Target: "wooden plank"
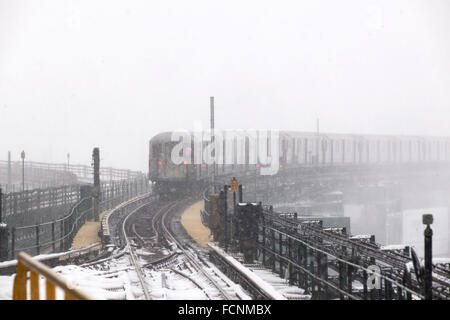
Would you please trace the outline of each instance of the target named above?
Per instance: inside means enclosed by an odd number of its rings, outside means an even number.
[[[26,300],[27,298],[27,268],[22,262],[18,261],[16,275],[14,279],[13,290],[13,300]]]
[[[55,300],[55,286],[48,280],[46,280],[46,299],[49,300]]]
[[[32,270],[30,272],[30,278],[31,296],[31,300],[40,300],[39,285],[39,274],[36,272]]]

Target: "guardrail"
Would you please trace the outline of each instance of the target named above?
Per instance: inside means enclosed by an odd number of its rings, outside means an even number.
[[[32,211],[35,218],[38,214],[36,211],[68,205],[72,205],[80,200],[84,196],[91,192],[86,188],[83,196],[83,187],[90,188],[88,185],[75,184],[71,185],[42,189],[26,190],[22,192],[16,192],[3,194],[2,201],[2,215],[0,220],[11,225],[22,225],[27,222],[30,223],[30,214]],[[147,179],[141,178],[119,181],[113,181],[106,183],[102,183],[100,188],[101,192],[101,199],[109,198],[116,194],[130,192],[125,189],[143,189],[144,185],[148,184]],[[48,218],[42,217],[45,220],[51,220]]]
[[[24,161],[23,168],[25,175],[25,189],[40,188],[46,188],[64,185],[73,184],[78,181],[89,182],[93,182],[93,167],[86,165],[81,165],[62,163],[49,163],[29,161]],[[9,162],[5,160],[0,160],[0,181],[8,181],[9,184],[2,183],[2,188],[8,192],[12,192],[18,190],[22,190],[22,161],[13,161]],[[102,167],[100,170],[100,181],[110,181],[137,179],[146,177],[144,172],[113,168],[111,167]],[[7,175],[12,181],[6,180]]]
[[[88,263],[90,262],[90,260],[98,258],[100,255],[107,256],[111,254],[110,248],[103,248],[101,242],[97,242],[95,243],[83,248],[67,251],[47,254],[34,257],[32,258],[39,261],[50,267],[53,267],[62,265]],[[0,262],[0,275],[11,275],[15,273],[17,268],[17,259],[11,260]]]
[[[156,194],[146,193],[122,203],[109,212],[103,216],[101,224],[101,228],[102,240],[103,244],[107,245],[111,243],[118,246],[123,246],[125,239],[123,239],[123,235],[120,228],[120,221],[139,206],[145,203],[158,200],[159,196]]]
[[[28,296],[30,296],[31,300],[40,300],[40,285],[39,276],[41,275],[46,278],[46,300],[56,300],[56,287],[61,288],[64,292],[65,300],[91,300],[91,297],[79,289],[75,288],[63,278],[55,272],[37,260],[34,259],[24,252],[20,252],[18,255],[17,271],[14,279],[13,292],[13,300],[28,300]],[[27,285],[28,279],[28,271],[30,271],[30,295],[28,295]]]
[[[16,216],[29,213],[29,212],[47,208],[70,204],[74,203],[80,200],[80,185],[71,185],[42,189],[26,190],[22,192],[17,192],[7,193],[3,195],[3,220],[12,223],[12,216]]]
[[[78,187],[78,191],[73,191],[72,199],[80,199],[74,202],[62,201],[46,202],[48,211],[56,211],[49,214],[41,215],[41,219],[34,219],[37,222],[33,223],[33,215],[43,213],[36,210],[36,206],[29,206],[36,211],[30,210],[18,215],[21,219],[15,219],[13,214],[5,217],[9,228],[0,230],[7,237],[2,239],[0,254],[0,258],[5,260],[9,257],[13,260],[16,253],[20,251],[24,251],[30,254],[37,254],[69,250],[71,246],[76,233],[87,220],[93,217],[92,199],[90,195],[90,185],[87,190],[81,190],[84,186],[73,186],[73,188]],[[101,192],[100,212],[110,209],[118,204],[131,198],[149,191],[149,185],[145,179],[115,182],[108,184],[103,184]],[[30,224],[24,226],[24,220]],[[42,219],[46,217],[50,217],[50,219]]]

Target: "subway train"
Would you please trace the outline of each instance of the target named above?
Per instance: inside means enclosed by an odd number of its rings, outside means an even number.
[[[450,160],[450,137],[430,137],[340,134],[282,131],[257,132],[235,130],[237,131],[216,131],[213,143],[209,132],[164,132],[153,137],[149,143],[149,178],[159,192],[171,193],[195,190],[208,182],[215,169],[215,176],[242,176],[249,172],[261,174],[276,174],[292,168],[318,166],[378,165],[426,162],[440,162]],[[216,163],[215,168],[209,154],[216,155]],[[272,168],[267,173],[268,167]]]

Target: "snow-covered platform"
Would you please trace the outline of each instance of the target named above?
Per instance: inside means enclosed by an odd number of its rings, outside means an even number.
[[[210,241],[210,236],[211,232],[209,228],[205,227],[202,222],[200,214],[201,210],[204,206],[203,200],[193,204],[182,213],[181,218],[181,223],[184,228],[189,235],[200,247],[205,248]]]
[[[99,232],[101,228],[101,223],[103,216],[109,211],[105,211],[99,215],[99,221],[86,221],[84,225],[80,228],[74,238],[72,246],[73,249],[78,249],[87,247],[95,243],[100,243],[101,241],[99,236]]]

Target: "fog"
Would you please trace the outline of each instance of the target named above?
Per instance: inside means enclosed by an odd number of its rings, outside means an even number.
[[[448,121],[450,112],[450,3],[446,1],[226,1],[34,1],[0,0],[0,159],[6,159],[8,149],[12,152],[13,160],[18,160],[21,151],[25,149],[28,161],[65,162],[69,152],[71,163],[89,164],[93,147],[100,147],[102,165],[147,171],[148,140],[158,132],[179,129],[192,129],[195,121],[201,121],[206,128],[209,123],[209,97],[214,95],[216,104],[216,127],[223,129],[281,129],[312,131],[316,129],[316,119],[320,118],[320,130],[325,132],[424,135],[450,136]]]

